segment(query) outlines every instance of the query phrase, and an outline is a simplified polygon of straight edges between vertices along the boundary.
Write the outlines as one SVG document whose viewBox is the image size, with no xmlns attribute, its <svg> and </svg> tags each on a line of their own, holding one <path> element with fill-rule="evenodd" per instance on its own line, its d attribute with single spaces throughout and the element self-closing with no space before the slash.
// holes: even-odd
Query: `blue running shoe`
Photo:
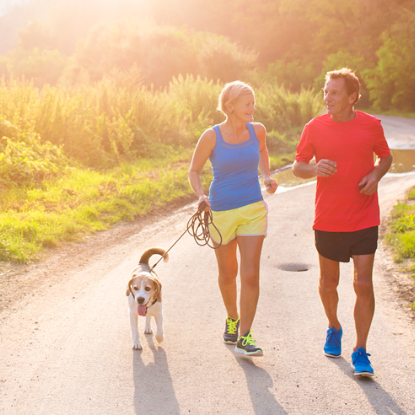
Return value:
<svg viewBox="0 0 415 415">
<path fill-rule="evenodd" d="M 368 358 L 369 355 L 364 348 L 360 348 L 353 352 L 351 356 L 352 360 L 351 366 L 354 370 L 354 376 L 374 376 L 374 371 Z"/>
<path fill-rule="evenodd" d="M 341 353 L 341 341 L 343 332 L 342 327 L 338 330 L 329 327 L 327 331 L 326 344 L 325 342 L 324 349 L 324 354 L 329 357 L 332 357 L 336 358 L 340 357 Z"/>
<path fill-rule="evenodd" d="M 239 318 L 236 320 L 230 317 L 227 317 L 225 327 L 225 331 L 223 335 L 223 341 L 228 344 L 236 344 L 238 339 L 238 333 L 239 325 L 240 321 Z"/>
</svg>

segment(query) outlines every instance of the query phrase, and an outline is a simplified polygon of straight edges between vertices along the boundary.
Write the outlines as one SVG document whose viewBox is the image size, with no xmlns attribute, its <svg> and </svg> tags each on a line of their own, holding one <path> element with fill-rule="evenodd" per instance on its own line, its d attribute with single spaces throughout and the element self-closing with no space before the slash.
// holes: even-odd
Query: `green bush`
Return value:
<svg viewBox="0 0 415 415">
<path fill-rule="evenodd" d="M 378 63 L 375 69 L 367 69 L 363 72 L 370 93 L 370 97 L 374 105 L 377 109 L 386 110 L 394 108 L 398 108 L 410 111 L 415 111 L 415 15 L 408 13 L 406 21 L 393 29 L 390 33 L 386 32 L 382 35 L 383 44 L 377 52 Z"/>
<path fill-rule="evenodd" d="M 239 79 L 244 79 L 250 70 L 254 69 L 256 65 L 257 55 L 254 51 L 244 50 L 237 44 L 232 42 L 226 37 L 207 32 L 205 33 L 199 33 L 196 39 L 197 53 L 196 53 L 199 65 L 197 73 L 206 78 L 215 80 L 219 80 L 224 83 L 233 81 Z"/>
<path fill-rule="evenodd" d="M 56 84 L 66 64 L 66 58 L 61 55 L 58 50 L 40 50 L 37 48 L 29 51 L 20 48 L 13 51 L 9 59 L 10 65 L 9 72 L 16 77 L 24 77 L 33 81 L 34 85 L 39 86 L 39 87 L 45 84 Z"/>
<path fill-rule="evenodd" d="M 299 92 L 303 89 L 311 87 L 316 76 L 316 70 L 311 64 L 305 65 L 298 60 L 290 61 L 286 61 L 280 59 L 268 65 L 267 70 L 260 75 L 256 83 L 263 80 L 267 83 L 272 83 L 280 85 L 284 85 L 284 87 L 293 92 Z"/>
<path fill-rule="evenodd" d="M 67 161 L 60 149 L 49 143 L 40 144 L 40 137 L 33 133 L 29 133 L 21 132 L 16 129 L 9 128 L 9 132 L 13 132 L 16 134 L 12 138 L 3 136 L 0 141 L 0 187 L 23 187 L 35 185 L 39 185 L 45 178 L 51 178 L 63 173 L 67 166 Z M 0 125 L 8 125 L 5 121 L 0 119 Z"/>
<path fill-rule="evenodd" d="M 302 127 L 314 117 L 319 116 L 323 108 L 323 101 L 320 94 L 316 94 L 315 90 L 309 89 L 307 90 L 303 89 L 298 93 L 289 92 L 284 86 L 279 86 L 275 84 L 264 84 L 256 90 L 256 94 L 257 110 L 254 118 L 265 125 L 268 131 L 276 130 L 280 132 L 289 130 L 294 127 Z"/>
</svg>

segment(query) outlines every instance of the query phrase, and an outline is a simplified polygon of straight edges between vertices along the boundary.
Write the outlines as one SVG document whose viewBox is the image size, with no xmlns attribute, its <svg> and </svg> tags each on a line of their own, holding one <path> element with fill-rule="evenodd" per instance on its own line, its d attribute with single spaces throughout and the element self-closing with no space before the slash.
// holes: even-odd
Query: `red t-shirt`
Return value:
<svg viewBox="0 0 415 415">
<path fill-rule="evenodd" d="M 379 119 L 357 110 L 355 118 L 347 122 L 334 122 L 329 114 L 325 114 L 312 120 L 305 126 L 299 143 L 297 147 L 296 162 L 308 162 L 314 157 L 318 163 L 322 158 L 337 162 L 337 172 L 329 177 L 317 177 L 314 229 L 333 232 L 350 232 L 380 225 L 380 216 L 377 192 L 371 196 L 362 194 L 357 184 L 374 169 L 374 153 L 380 158 L 384 158 L 391 154 Z"/>
</svg>

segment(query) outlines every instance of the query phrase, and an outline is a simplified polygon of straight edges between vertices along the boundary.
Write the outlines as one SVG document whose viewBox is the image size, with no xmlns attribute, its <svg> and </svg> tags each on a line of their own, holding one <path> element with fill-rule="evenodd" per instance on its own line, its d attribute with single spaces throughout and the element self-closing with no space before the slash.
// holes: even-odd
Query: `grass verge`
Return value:
<svg viewBox="0 0 415 415">
<path fill-rule="evenodd" d="M 2 189 L 0 196 L 0 261 L 8 261 L 26 263 L 36 259 L 42 248 L 54 248 L 63 242 L 78 241 L 84 235 L 103 230 L 120 221 L 129 221 L 146 214 L 155 208 L 191 194 L 191 190 L 186 179 L 191 151 L 183 149 L 170 149 L 169 154 L 159 159 L 140 159 L 133 163 L 124 163 L 111 170 L 105 171 L 98 171 L 73 168 L 63 177 L 58 180 L 44 181 L 40 188 L 20 188 Z"/>
<path fill-rule="evenodd" d="M 389 224 L 390 231 L 386 235 L 387 244 L 393 248 L 395 262 L 399 263 L 403 272 L 408 273 L 415 283 L 415 186 L 409 192 L 405 201 L 398 203 L 394 208 L 391 215 L 391 220 Z M 415 312 L 415 300 L 412 303 L 412 308 Z"/>
<path fill-rule="evenodd" d="M 106 229 L 122 221 L 130 221 L 143 216 L 155 209 L 181 199 L 188 200 L 193 194 L 187 176 L 193 149 L 165 146 L 158 151 L 159 158 L 142 158 L 134 162 L 126 162 L 110 170 L 100 171 L 71 167 L 66 174 L 58 179 L 46 180 L 38 187 L 1 189 L 0 194 L 0 261 L 8 261 L 18 263 L 28 263 L 39 258 L 40 254 L 44 248 L 54 248 L 63 243 L 80 241 L 83 236 Z M 271 156 L 271 169 L 276 169 L 291 161 L 291 156 Z M 202 176 L 205 189 L 208 189 L 211 178 L 210 166 L 208 162 Z M 283 137 L 286 141 L 284 148 L 291 149 L 290 139 Z"/>
</svg>

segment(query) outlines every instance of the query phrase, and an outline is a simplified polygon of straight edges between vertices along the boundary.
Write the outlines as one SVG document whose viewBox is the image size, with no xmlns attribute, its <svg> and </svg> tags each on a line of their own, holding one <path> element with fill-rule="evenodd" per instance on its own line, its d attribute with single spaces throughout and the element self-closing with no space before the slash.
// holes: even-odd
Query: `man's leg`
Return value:
<svg viewBox="0 0 415 415">
<path fill-rule="evenodd" d="M 339 262 L 328 259 L 319 254 L 320 273 L 319 286 L 318 288 L 320 296 L 328 321 L 328 326 L 340 331 L 341 326 L 337 318 L 338 295 L 337 291 L 337 287 L 339 283 Z"/>
<path fill-rule="evenodd" d="M 354 310 L 354 317 L 357 337 L 354 352 L 359 348 L 366 349 L 366 345 L 370 327 L 374 315 L 375 303 L 372 276 L 373 274 L 374 254 L 369 255 L 356 255 L 352 256 L 354 263 L 354 280 L 353 284 L 356 295 L 356 300 Z"/>
</svg>

